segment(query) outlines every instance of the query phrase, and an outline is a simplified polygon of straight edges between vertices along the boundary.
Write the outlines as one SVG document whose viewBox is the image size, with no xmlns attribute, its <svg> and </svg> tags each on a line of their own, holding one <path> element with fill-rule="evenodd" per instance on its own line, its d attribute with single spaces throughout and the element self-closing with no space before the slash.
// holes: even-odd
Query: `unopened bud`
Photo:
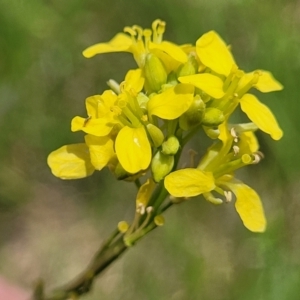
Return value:
<svg viewBox="0 0 300 300">
<path fill-rule="evenodd" d="M 217 126 L 221 124 L 225 119 L 223 112 L 216 108 L 212 107 L 206 109 L 204 116 L 202 120 L 202 124 L 206 126 Z"/>
<path fill-rule="evenodd" d="M 179 119 L 179 124 L 181 129 L 185 130 L 189 130 L 196 126 L 200 124 L 203 118 L 205 110 L 205 104 L 198 94 L 196 97 L 195 95 L 193 102 L 189 108 Z"/>
<path fill-rule="evenodd" d="M 122 233 L 128 232 L 127 231 L 129 228 L 129 224 L 125 221 L 120 221 L 118 224 L 118 230 Z"/>
<path fill-rule="evenodd" d="M 177 76 L 178 78 L 183 76 L 187 76 L 196 74 L 198 69 L 198 64 L 195 57 L 194 56 L 190 56 L 187 62 L 181 65 L 177 70 Z"/>
<path fill-rule="evenodd" d="M 163 64 L 159 58 L 150 52 L 146 57 L 145 61 L 144 72 L 147 83 L 146 85 L 149 89 L 150 91 L 148 92 L 158 92 L 161 88 L 162 85 L 166 83 L 167 79 L 167 73 L 165 68 Z"/>
<path fill-rule="evenodd" d="M 175 155 L 177 152 L 180 146 L 180 144 L 178 140 L 175 136 L 171 136 L 166 140 L 168 141 L 163 142 L 162 147 L 162 153 L 168 155 Z"/>
<path fill-rule="evenodd" d="M 156 217 L 155 215 L 154 222 L 157 226 L 163 226 L 165 224 L 165 220 L 163 216 L 161 215 L 157 215 Z"/>
<path fill-rule="evenodd" d="M 155 148 L 159 147 L 162 144 L 164 140 L 164 136 L 162 131 L 156 126 L 150 123 L 146 125 L 148 133 L 151 138 L 151 140 Z"/>
<path fill-rule="evenodd" d="M 158 182 L 162 180 L 165 176 L 169 174 L 172 169 L 174 165 L 174 156 L 168 155 L 163 154 L 162 152 L 158 151 L 152 160 L 151 165 L 151 169 L 153 174 L 153 178 L 155 182 Z"/>
</svg>

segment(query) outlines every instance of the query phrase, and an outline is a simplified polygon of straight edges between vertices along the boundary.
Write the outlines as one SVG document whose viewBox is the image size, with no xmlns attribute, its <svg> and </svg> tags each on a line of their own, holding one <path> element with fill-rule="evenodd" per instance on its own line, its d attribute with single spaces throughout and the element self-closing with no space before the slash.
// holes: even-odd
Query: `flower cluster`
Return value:
<svg viewBox="0 0 300 300">
<path fill-rule="evenodd" d="M 137 199 L 137 206 L 140 213 L 145 208 L 157 183 L 164 182 L 164 187 L 171 196 L 174 202 L 200 195 L 214 204 L 229 202 L 235 194 L 235 207 L 245 226 L 251 231 L 260 232 L 265 230 L 266 222 L 260 199 L 255 191 L 234 177 L 234 171 L 250 164 L 257 164 L 262 157 L 254 132 L 259 129 L 268 134 L 275 140 L 279 140 L 283 134 L 272 112 L 249 91 L 253 88 L 264 93 L 281 90 L 282 86 L 268 71 L 258 70 L 247 73 L 239 69 L 228 46 L 214 30 L 202 35 L 194 44 L 179 45 L 163 40 L 165 22 L 157 20 L 152 23 L 152 29 L 143 29 L 139 26 L 125 27 L 123 33 L 119 33 L 109 42 L 96 44 L 84 50 L 83 55 L 88 58 L 98 54 L 113 52 L 131 52 L 139 68 L 128 71 L 123 82 L 119 84 L 113 80 L 108 81 L 109 88 L 100 95 L 91 96 L 86 99 L 87 117 L 74 117 L 71 123 L 71 131 L 82 131 L 86 133 L 84 143 L 67 145 L 52 152 L 48 158 L 48 163 L 54 175 L 63 179 L 75 179 L 90 176 L 94 171 L 108 167 L 118 179 L 133 180 L 148 174 L 149 179 L 141 186 Z M 213 143 L 197 163 L 193 162 L 189 168 L 181 168 L 178 164 L 182 149 L 188 140 L 198 135 L 202 129 Z M 243 124 L 233 124 L 228 121 L 238 105 L 251 121 Z M 144 189 L 148 192 L 146 201 Z"/>
</svg>

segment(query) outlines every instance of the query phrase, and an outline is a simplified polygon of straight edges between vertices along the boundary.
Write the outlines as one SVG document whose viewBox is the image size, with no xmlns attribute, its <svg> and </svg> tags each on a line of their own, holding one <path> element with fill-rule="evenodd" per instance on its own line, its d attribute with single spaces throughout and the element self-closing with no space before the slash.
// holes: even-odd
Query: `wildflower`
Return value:
<svg viewBox="0 0 300 300">
<path fill-rule="evenodd" d="M 178 68 L 182 64 L 188 61 L 188 57 L 181 47 L 173 43 L 163 40 L 163 36 L 166 23 L 158 19 L 152 23 L 152 30 L 148 29 L 144 29 L 139 26 L 135 25 L 131 27 L 124 27 L 124 33 L 119 33 L 110 41 L 106 43 L 101 43 L 91 46 L 83 51 L 83 55 L 88 58 L 95 56 L 93 55 L 114 52 L 131 52 L 139 68 L 142 70 L 146 80 L 145 89 L 148 93 L 159 91 L 163 85 L 167 83 L 167 78 L 170 73 Z"/>
<path fill-rule="evenodd" d="M 219 126 L 220 134 L 220 140 L 208 149 L 207 152 L 201 160 L 196 168 L 181 169 L 166 176 L 165 181 L 165 187 L 172 196 L 177 197 L 193 197 L 201 194 L 209 201 L 215 204 L 220 204 L 223 202 L 220 198 L 216 198 L 211 192 L 213 191 L 220 194 L 227 199 L 227 203 L 231 196 L 230 192 L 234 193 L 236 197 L 235 207 L 245 226 L 251 231 L 260 232 L 264 231 L 266 226 L 266 222 L 262 205 L 259 197 L 253 189 L 234 178 L 233 173 L 236 170 L 250 164 L 255 163 L 258 156 L 258 143 L 252 131 L 247 129 L 253 125 L 251 124 L 237 126 L 240 132 L 238 144 L 234 142 L 235 136 L 231 135 L 227 127 L 227 121 Z M 233 148 L 234 143 L 239 148 L 238 154 Z"/>
<path fill-rule="evenodd" d="M 206 68 L 203 73 L 180 77 L 178 80 L 183 83 L 189 83 L 194 85 L 210 97 L 206 101 L 206 106 L 220 109 L 225 116 L 231 114 L 239 103 L 242 110 L 246 113 L 250 120 L 256 124 L 261 130 L 271 135 L 273 139 L 277 140 L 281 138 L 283 134 L 272 112 L 253 95 L 246 92 L 253 87 L 264 93 L 281 90 L 283 88 L 281 84 L 275 80 L 270 72 L 260 70 L 245 74 L 243 71 L 239 70 L 230 51 L 224 42 L 215 31 L 210 31 L 198 39 L 196 43 L 196 51 L 198 58 Z"/>
<path fill-rule="evenodd" d="M 169 65 L 176 62 L 183 63 L 187 62 L 187 55 L 179 46 L 173 43 L 163 40 L 166 23 L 158 19 L 152 23 L 152 30 L 148 29 L 143 29 L 139 26 L 135 25 L 131 27 L 124 27 L 124 33 L 118 33 L 113 39 L 106 43 L 100 43 L 89 47 L 83 51 L 83 55 L 89 59 L 97 54 L 116 52 L 127 52 L 132 53 L 139 67 L 142 68 L 145 66 L 147 55 L 151 53 L 156 55 L 164 60 L 165 60 L 167 53 L 169 60 Z"/>
</svg>

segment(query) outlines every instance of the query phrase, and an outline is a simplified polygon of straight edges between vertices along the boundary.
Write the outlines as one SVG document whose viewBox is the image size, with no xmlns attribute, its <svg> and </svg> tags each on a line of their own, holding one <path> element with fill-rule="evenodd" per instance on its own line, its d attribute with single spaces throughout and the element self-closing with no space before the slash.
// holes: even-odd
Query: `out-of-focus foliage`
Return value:
<svg viewBox="0 0 300 300">
<path fill-rule="evenodd" d="M 261 100 L 271 108 L 284 131 L 284 138 L 275 144 L 269 137 L 260 136 L 261 150 L 267 157 L 257 166 L 253 166 L 247 174 L 241 174 L 260 194 L 263 200 L 269 225 L 266 233 L 259 235 L 247 232 L 236 217 L 233 205 L 212 206 L 201 198 L 171 209 L 166 216 L 166 225 L 154 232 L 127 253 L 98 279 L 94 292 L 85 299 L 254 299 L 298 299 L 300 274 L 299 196 L 300 164 L 298 145 L 300 126 L 299 120 L 300 40 L 300 1 L 274 0 L 182 1 L 176 0 L 152 1 L 64 0 L 40 1 L 0 0 L 0 126 L 1 130 L 0 161 L 0 273 L 28 290 L 36 277 L 41 276 L 52 286 L 65 282 L 82 269 L 102 241 L 121 219 L 130 219 L 135 205 L 130 185 L 122 182 L 116 183 L 106 171 L 87 179 L 71 182 L 62 181 L 53 177 L 47 167 L 46 160 L 48 153 L 66 143 L 80 141 L 83 135 L 70 132 L 70 121 L 74 115 L 85 115 L 84 99 L 88 96 L 102 92 L 108 79 L 122 80 L 127 69 L 135 65 L 130 55 L 106 54 L 87 61 L 80 52 L 93 43 L 109 40 L 126 25 L 138 24 L 147 28 L 156 17 L 168 22 L 165 38 L 182 44 L 194 40 L 213 28 L 231 45 L 238 64 L 245 70 L 259 68 L 270 70 L 284 86 L 283 92 L 262 95 Z"/>
</svg>

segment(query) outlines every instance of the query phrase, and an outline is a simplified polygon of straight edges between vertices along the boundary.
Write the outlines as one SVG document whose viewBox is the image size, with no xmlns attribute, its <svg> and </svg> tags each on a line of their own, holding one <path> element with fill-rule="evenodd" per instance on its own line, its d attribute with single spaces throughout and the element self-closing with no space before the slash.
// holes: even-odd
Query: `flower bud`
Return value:
<svg viewBox="0 0 300 300">
<path fill-rule="evenodd" d="M 175 155 L 177 152 L 180 146 L 180 144 L 178 140 L 175 136 L 171 136 L 166 140 L 168 141 L 163 142 L 162 147 L 162 153 L 168 155 Z"/>
<path fill-rule="evenodd" d="M 122 233 L 126 233 L 127 232 L 129 228 L 129 224 L 125 221 L 121 221 L 117 224 L 119 225 L 117 226 L 119 231 Z"/>
<path fill-rule="evenodd" d="M 193 75 L 197 73 L 198 65 L 198 64 L 195 57 L 193 56 L 189 56 L 188 61 L 180 66 L 179 67 L 177 70 L 177 78 L 184 76 Z"/>
<path fill-rule="evenodd" d="M 154 222 L 157 226 L 163 226 L 165 224 L 165 220 L 163 216 L 164 215 L 157 215 L 156 217 L 155 215 Z"/>
<path fill-rule="evenodd" d="M 146 85 L 150 90 L 150 92 L 158 92 L 161 88 L 162 85 L 166 83 L 167 79 L 167 73 L 165 68 L 163 64 L 159 58 L 150 52 L 146 57 L 145 61 L 144 72 L 147 83 Z"/>
<path fill-rule="evenodd" d="M 153 178 L 155 182 L 158 182 L 162 180 L 165 176 L 169 174 L 172 169 L 174 165 L 174 156 L 168 155 L 163 154 L 162 152 L 158 151 L 152 160 L 151 165 L 151 169 L 153 174 Z"/>
<path fill-rule="evenodd" d="M 205 109 L 205 104 L 198 94 L 194 98 L 193 102 L 190 107 L 179 119 L 179 124 L 181 129 L 185 130 L 189 130 L 196 126 L 200 124 L 204 115 Z"/>
<path fill-rule="evenodd" d="M 225 119 L 223 112 L 216 108 L 212 107 L 206 109 L 205 112 L 204 116 L 202 120 L 202 124 L 206 126 L 217 126 L 221 124 Z"/>
<path fill-rule="evenodd" d="M 163 132 L 156 126 L 150 123 L 146 125 L 147 131 L 150 137 L 151 137 L 151 141 L 155 148 L 159 147 L 163 142 L 164 138 Z"/>
</svg>

